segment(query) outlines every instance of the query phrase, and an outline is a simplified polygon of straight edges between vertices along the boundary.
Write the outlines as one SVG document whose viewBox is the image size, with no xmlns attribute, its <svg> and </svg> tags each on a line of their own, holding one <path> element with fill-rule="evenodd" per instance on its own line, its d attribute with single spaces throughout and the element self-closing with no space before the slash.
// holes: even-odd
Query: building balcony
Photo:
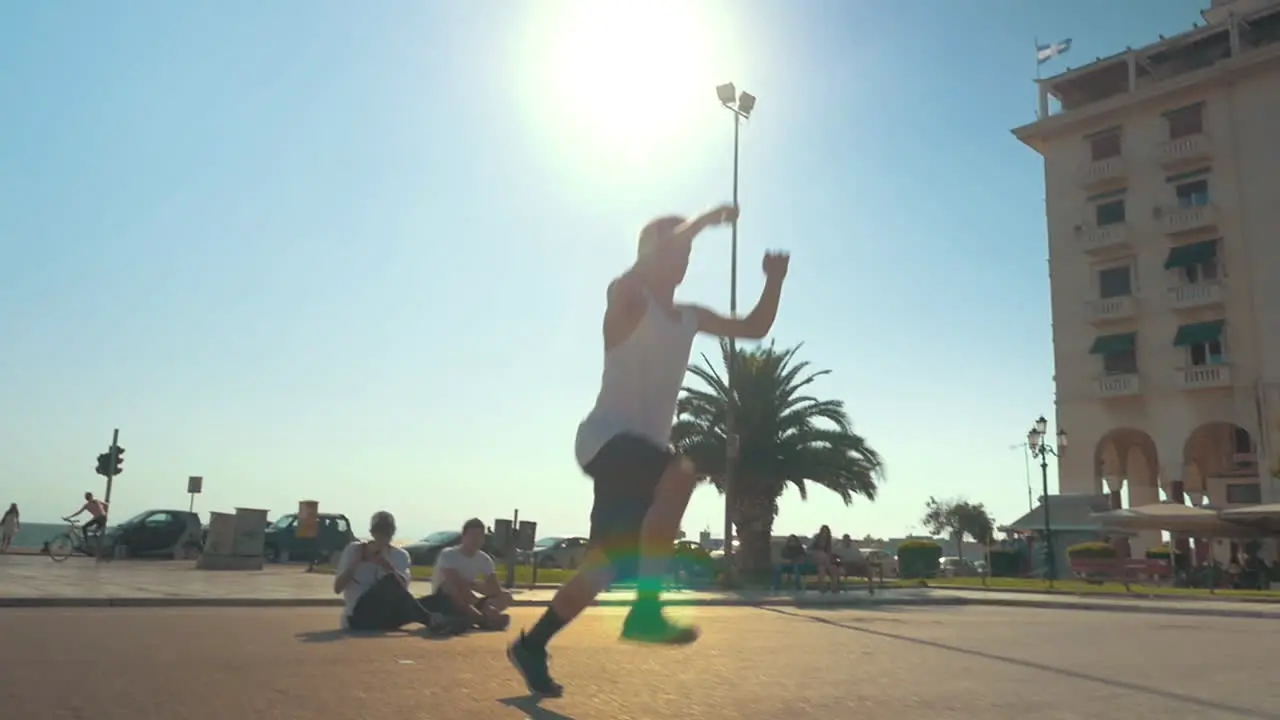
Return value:
<svg viewBox="0 0 1280 720">
<path fill-rule="evenodd" d="M 1141 395 L 1139 377 L 1136 373 L 1130 374 L 1103 375 L 1097 381 L 1097 388 L 1098 396 L 1102 398 L 1127 397 Z"/>
<path fill-rule="evenodd" d="M 1158 206 L 1153 210 L 1153 215 L 1165 234 L 1178 234 L 1217 226 L 1218 220 L 1218 211 L 1216 205 L 1209 203 L 1195 205 L 1180 205 Z"/>
<path fill-rule="evenodd" d="M 1121 222 L 1098 227 L 1083 225 L 1077 225 L 1075 229 L 1082 249 L 1089 253 L 1094 253 L 1126 247 L 1131 243 L 1129 224 Z"/>
<path fill-rule="evenodd" d="M 1158 161 L 1165 170 L 1174 169 L 1185 164 L 1207 160 L 1212 157 L 1212 146 L 1209 136 L 1203 133 L 1199 133 L 1165 141 L 1159 145 L 1156 153 Z"/>
<path fill-rule="evenodd" d="M 1221 284 L 1217 282 L 1206 282 L 1179 286 L 1169 290 L 1172 308 L 1176 310 L 1183 310 L 1214 306 L 1222 304 L 1223 293 Z"/>
<path fill-rule="evenodd" d="M 1127 164 L 1121 156 L 1116 156 L 1094 161 L 1089 161 L 1082 163 L 1077 172 L 1078 181 L 1081 186 L 1087 189 L 1092 188 L 1105 183 L 1122 179 L 1127 175 Z"/>
<path fill-rule="evenodd" d="M 1087 303 L 1086 309 L 1088 317 L 1091 323 L 1097 324 L 1127 319 L 1132 317 L 1136 311 L 1136 300 L 1131 295 L 1095 300 Z"/>
<path fill-rule="evenodd" d="M 1211 365 L 1192 366 L 1179 369 L 1175 374 L 1175 382 L 1182 390 L 1192 390 L 1230 387 L 1232 383 L 1231 369 L 1229 364 L 1213 364 Z"/>
</svg>

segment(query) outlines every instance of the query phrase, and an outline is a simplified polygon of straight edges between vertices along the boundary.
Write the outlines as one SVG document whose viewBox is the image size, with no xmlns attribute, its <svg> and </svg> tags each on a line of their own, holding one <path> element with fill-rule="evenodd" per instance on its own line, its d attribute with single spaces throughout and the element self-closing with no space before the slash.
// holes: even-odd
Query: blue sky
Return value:
<svg viewBox="0 0 1280 720">
<path fill-rule="evenodd" d="M 0 425 L 0 501 L 18 500 L 28 521 L 72 512 L 82 491 L 103 489 L 91 466 L 120 426 L 127 466 L 112 495 L 118 518 L 150 507 L 184 506 L 187 475 L 206 477 L 198 510 L 261 507 L 280 515 L 308 497 L 363 524 L 374 509 L 392 508 L 408 536 L 519 511 L 548 534 L 585 533 L 592 493 L 573 461 L 573 431 L 597 392 L 604 286 L 630 261 L 636 229 L 656 214 L 699 211 L 730 197 L 731 121 L 715 101 L 714 84 L 731 79 L 760 98 L 742 142 L 740 306 L 748 310 L 763 283 L 758 260 L 766 248 L 789 248 L 794 260 L 773 338 L 831 374 L 815 391 L 845 400 L 858 429 L 886 458 L 890 474 L 877 503 L 785 497 L 776 529 L 806 533 L 827 522 L 839 533 L 895 535 L 914 529 L 929 495 L 970 497 L 1009 522 L 1027 509 L 1023 454 L 1010 450 L 1038 414 L 1052 415 L 1052 372 L 1041 160 L 1007 132 L 1034 117 L 1034 42 L 1074 38 L 1072 51 L 1044 68 L 1049 73 L 1189 28 L 1207 0 L 910 2 L 739 0 L 653 3 L 613 21 L 581 2 L 174 2 L 128 1 L 0 4 L 0 83 L 5 131 L 0 134 Z M 683 299 L 727 307 L 729 232 L 720 229 L 699 240 Z M 722 505 L 713 490 L 699 490 L 686 516 L 685 531 L 721 527 Z"/>
</svg>

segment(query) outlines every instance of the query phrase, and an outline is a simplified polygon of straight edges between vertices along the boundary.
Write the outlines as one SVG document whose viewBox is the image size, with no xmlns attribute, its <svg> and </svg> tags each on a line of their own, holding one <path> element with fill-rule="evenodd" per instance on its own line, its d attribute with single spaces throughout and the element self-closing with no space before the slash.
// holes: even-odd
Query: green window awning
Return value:
<svg viewBox="0 0 1280 720">
<path fill-rule="evenodd" d="M 1219 239 L 1213 239 L 1171 248 L 1164 265 L 1165 269 L 1180 269 L 1200 264 L 1216 258 Z"/>
<path fill-rule="evenodd" d="M 1134 349 L 1136 341 L 1136 332 L 1102 336 L 1097 337 L 1090 350 L 1091 354 L 1107 356 L 1127 352 Z"/>
<path fill-rule="evenodd" d="M 1183 325 L 1178 328 L 1173 342 L 1174 346 L 1180 347 L 1210 342 L 1220 339 L 1221 334 L 1225 324 L 1225 320 L 1216 320 L 1214 321 Z"/>
</svg>

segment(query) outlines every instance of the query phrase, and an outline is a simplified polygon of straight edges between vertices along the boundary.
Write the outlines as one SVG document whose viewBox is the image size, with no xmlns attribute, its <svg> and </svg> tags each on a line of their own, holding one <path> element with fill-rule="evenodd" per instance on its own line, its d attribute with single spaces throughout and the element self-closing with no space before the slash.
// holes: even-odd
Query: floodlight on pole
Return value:
<svg viewBox="0 0 1280 720">
<path fill-rule="evenodd" d="M 723 483 L 725 499 L 724 532 L 724 553 L 726 561 L 726 571 L 731 577 L 735 569 L 734 564 L 733 530 L 732 513 L 735 499 L 734 484 L 736 465 L 740 452 L 737 429 L 736 394 L 735 387 L 736 341 L 731 336 L 728 340 L 729 350 L 729 361 L 726 369 L 728 392 L 728 404 L 726 416 L 726 462 Z M 756 97 L 744 91 L 739 94 L 733 82 L 717 86 L 716 92 L 721 105 L 733 113 L 734 128 L 733 151 L 732 201 L 734 208 L 738 206 L 739 149 L 741 120 L 748 119 L 756 103 Z M 736 217 L 731 226 L 730 284 L 730 316 L 737 317 L 737 307 L 738 223 Z"/>
</svg>

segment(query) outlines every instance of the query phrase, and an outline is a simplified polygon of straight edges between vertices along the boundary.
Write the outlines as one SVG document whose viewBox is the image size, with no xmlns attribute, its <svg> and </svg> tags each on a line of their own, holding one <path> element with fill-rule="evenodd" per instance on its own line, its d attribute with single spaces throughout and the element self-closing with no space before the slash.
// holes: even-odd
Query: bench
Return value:
<svg viewBox="0 0 1280 720">
<path fill-rule="evenodd" d="M 1172 566 L 1168 560 L 1156 559 L 1090 558 L 1070 559 L 1070 568 L 1073 573 L 1087 582 L 1098 584 L 1108 581 L 1120 582 L 1124 584 L 1126 591 L 1130 591 L 1130 585 L 1145 580 L 1153 580 L 1157 582 L 1170 579 L 1173 575 Z"/>
</svg>

